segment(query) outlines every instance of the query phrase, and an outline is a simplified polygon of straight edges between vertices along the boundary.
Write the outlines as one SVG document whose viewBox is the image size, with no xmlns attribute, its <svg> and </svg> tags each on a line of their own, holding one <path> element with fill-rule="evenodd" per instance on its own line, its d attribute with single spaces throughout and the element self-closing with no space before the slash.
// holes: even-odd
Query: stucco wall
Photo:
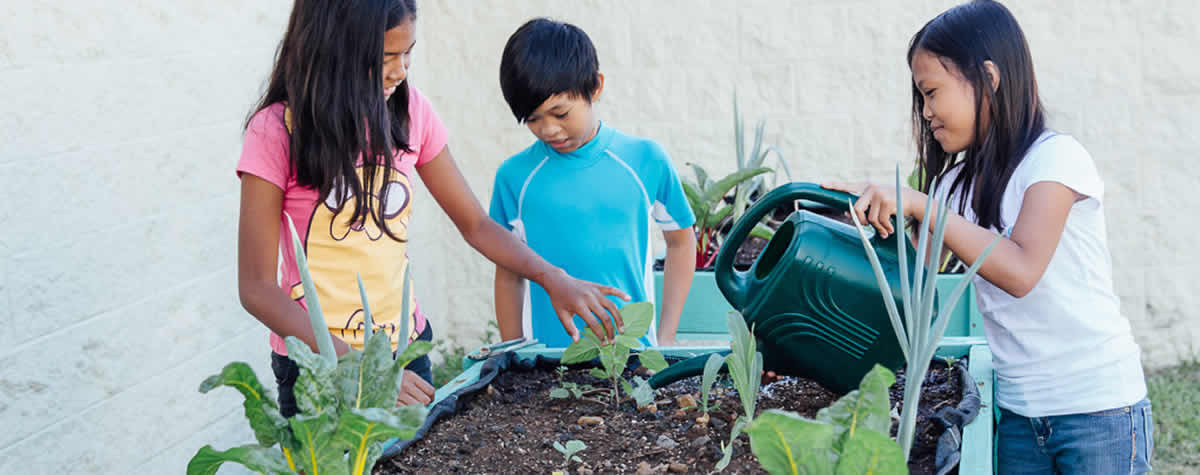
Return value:
<svg viewBox="0 0 1200 475">
<path fill-rule="evenodd" d="M 234 359 L 250 361 L 270 387 L 265 330 L 237 304 L 234 263 L 238 186 L 232 171 L 240 148 L 240 126 L 263 82 L 290 7 L 284 2 L 54 2 L 36 0 L 0 5 L 0 174 L 7 204 L 0 210 L 0 427 L 0 473 L 178 473 L 197 448 L 209 442 L 222 449 L 250 441 L 234 391 L 195 392 L 200 380 Z M 736 87 L 748 121 L 767 118 L 767 140 L 783 149 L 795 180 L 889 178 L 894 162 L 913 156 L 908 127 L 908 73 L 903 57 L 909 36 L 952 1 L 453 1 L 422 1 L 417 54 L 411 80 L 429 96 L 452 133 L 451 148 L 473 189 L 485 205 L 498 163 L 533 140 L 503 104 L 497 80 L 499 55 L 506 37 L 527 18 L 544 14 L 577 23 L 595 40 L 607 82 L 598 110 L 608 124 L 661 141 L 680 168 L 693 161 L 721 174 L 734 168 L 731 95 Z M 1197 357 L 1200 346 L 1197 287 L 1190 278 L 1200 262 L 1194 243 L 1200 206 L 1190 193 L 1200 182 L 1200 68 L 1196 61 L 1200 7 L 1192 1 L 1076 1 L 1011 3 L 1029 38 L 1052 127 L 1077 136 L 1095 157 L 1107 186 L 1109 236 L 1118 292 L 1150 368 Z M 491 317 L 491 265 L 467 246 L 422 188 L 412 228 L 419 297 L 442 336 L 474 343 Z"/>
</svg>

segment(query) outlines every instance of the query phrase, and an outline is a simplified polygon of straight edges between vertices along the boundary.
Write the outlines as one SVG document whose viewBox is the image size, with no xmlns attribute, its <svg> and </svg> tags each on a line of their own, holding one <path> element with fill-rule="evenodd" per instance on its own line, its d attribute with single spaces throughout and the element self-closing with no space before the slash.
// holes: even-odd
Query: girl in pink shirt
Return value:
<svg viewBox="0 0 1200 475">
<path fill-rule="evenodd" d="M 298 367 L 286 357 L 285 336 L 296 336 L 317 350 L 291 245 L 289 220 L 300 235 L 322 309 L 339 355 L 363 345 L 363 320 L 355 273 L 361 275 L 370 300 L 376 331 L 387 331 L 393 339 L 432 339 L 431 326 L 413 297 L 408 315 L 401 315 L 403 288 L 409 262 L 406 246 L 413 199 L 413 180 L 418 176 L 469 244 L 494 262 L 545 287 L 561 320 L 580 314 L 596 334 L 612 337 L 621 325 L 619 313 L 605 295 L 627 296 L 617 289 L 577 280 L 542 259 L 487 216 L 464 180 L 447 146 L 448 133 L 429 101 L 406 80 L 415 42 L 416 0 L 377 0 L 350 2 L 335 0 L 296 0 L 265 94 L 248 121 L 237 171 L 242 183 L 238 243 L 238 286 L 242 306 L 272 331 L 273 364 L 279 384 L 281 409 L 288 418 L 298 412 L 292 390 Z M 434 392 L 427 357 L 407 367 L 398 404 L 430 404 Z M 403 318 L 409 319 L 410 335 L 397 335 Z M 568 328 L 577 340 L 578 329 Z"/>
</svg>

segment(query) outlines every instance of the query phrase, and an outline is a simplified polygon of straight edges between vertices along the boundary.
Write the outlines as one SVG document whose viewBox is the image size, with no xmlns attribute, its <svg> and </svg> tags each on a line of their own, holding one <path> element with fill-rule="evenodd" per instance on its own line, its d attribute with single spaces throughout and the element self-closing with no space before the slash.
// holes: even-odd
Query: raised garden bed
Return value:
<svg viewBox="0 0 1200 475">
<path fill-rule="evenodd" d="M 498 357 L 512 359 L 487 385 L 478 381 L 485 364 L 470 365 L 461 376 L 439 391 L 431 417 L 444 416 L 414 442 L 391 447 L 375 468 L 377 474 L 418 473 L 546 473 L 564 468 L 564 458 L 552 444 L 581 440 L 588 448 L 576 454 L 582 462 L 571 462 L 570 473 L 635 473 L 641 468 L 663 473 L 674 469 L 689 473 L 709 473 L 720 456 L 720 443 L 728 441 L 731 423 L 741 406 L 727 382 L 714 388 L 712 402 L 719 401 L 707 427 L 698 427 L 696 409 L 677 415 L 682 395 L 697 397 L 697 378 L 681 381 L 658 391 L 656 412 L 638 412 L 628 400 L 619 406 L 578 400 L 554 400 L 548 397 L 549 391 L 560 384 L 560 376 L 555 370 L 561 351 L 535 347 Z M 965 428 L 959 474 L 991 474 L 991 381 L 990 355 L 979 340 L 959 340 L 944 347 L 939 355 L 960 357 L 977 383 L 983 405 L 979 416 Z M 934 409 L 954 404 L 961 393 L 943 362 L 931 368 L 922 399 L 912 473 L 933 473 L 932 451 L 941 425 L 928 419 Z M 758 410 L 777 408 L 793 411 L 808 417 L 840 396 L 804 379 L 790 378 L 765 386 L 758 397 Z M 743 436 L 725 473 L 763 473 Z M 581 365 L 562 374 L 561 381 L 599 385 Z M 711 351 L 712 348 L 664 349 L 669 358 Z M 580 417 L 600 417 L 603 425 L 581 424 Z M 902 371 L 892 391 L 893 403 L 898 402 Z"/>
<path fill-rule="evenodd" d="M 553 443 L 579 439 L 588 447 L 577 454 L 583 462 L 571 462 L 570 469 L 576 473 L 632 473 L 649 468 L 655 472 L 706 473 L 722 458 L 720 443 L 728 440 L 730 425 L 742 410 L 735 393 L 719 382 L 714 391 L 709 425 L 697 424 L 700 412 L 690 405 L 699 397 L 699 378 L 690 378 L 659 390 L 655 412 L 639 412 L 629 400 L 617 407 L 592 401 L 550 399 L 549 392 L 563 381 L 596 385 L 604 383 L 588 375 L 586 367 L 575 367 L 560 376 L 555 370 L 556 362 L 545 360 L 528 368 L 515 365 L 495 378 L 484 390 L 459 398 L 459 413 L 442 421 L 398 456 L 380 464 L 374 473 L 480 473 L 507 472 L 543 473 L 563 469 L 563 457 L 553 447 Z M 910 470 L 914 475 L 935 473 L 934 452 L 943 427 L 932 418 L 935 409 L 959 404 L 962 392 L 960 381 L 946 364 L 939 362 L 928 372 L 918 420 L 918 435 Z M 789 410 L 811 419 L 840 396 L 809 380 L 787 377 L 764 387 L 758 398 L 759 411 L 769 409 Z M 749 450 L 747 439 L 741 438 L 726 473 L 766 473 Z M 898 404 L 902 396 L 903 372 L 891 390 L 892 402 Z M 597 426 L 590 417 L 603 421 Z M 693 408 L 681 411 L 681 404 Z"/>
</svg>

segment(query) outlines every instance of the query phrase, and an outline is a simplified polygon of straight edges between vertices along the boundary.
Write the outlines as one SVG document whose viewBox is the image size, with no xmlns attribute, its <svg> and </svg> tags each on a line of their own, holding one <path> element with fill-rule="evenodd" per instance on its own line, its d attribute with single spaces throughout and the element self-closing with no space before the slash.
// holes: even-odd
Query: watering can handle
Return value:
<svg viewBox="0 0 1200 475">
<path fill-rule="evenodd" d="M 776 188 L 757 201 L 739 221 L 735 223 L 728 237 L 719 250 L 714 268 L 717 286 L 734 308 L 740 311 L 745 307 L 750 273 L 735 271 L 732 266 L 739 247 L 762 218 L 781 204 L 801 200 L 810 201 L 837 209 L 848 209 L 850 203 L 858 199 L 854 194 L 822 188 L 819 184 L 800 182 L 792 182 Z"/>
</svg>

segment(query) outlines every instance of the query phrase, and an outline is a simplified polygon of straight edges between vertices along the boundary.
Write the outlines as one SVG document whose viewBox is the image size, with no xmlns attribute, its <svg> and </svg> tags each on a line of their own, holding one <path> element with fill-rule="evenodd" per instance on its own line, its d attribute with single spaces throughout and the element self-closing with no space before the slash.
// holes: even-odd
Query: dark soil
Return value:
<svg viewBox="0 0 1200 475">
<path fill-rule="evenodd" d="M 392 459 L 379 461 L 375 474 L 421 473 L 547 473 L 564 468 L 564 457 L 553 448 L 554 441 L 582 440 L 588 447 L 578 454 L 582 462 L 570 462 L 569 473 L 637 473 L 639 468 L 657 473 L 679 470 L 686 473 L 710 473 L 721 456 L 720 442 L 728 441 L 732 424 L 742 409 L 728 378 L 724 374 L 713 390 L 712 400 L 720 405 L 711 410 L 708 426 L 697 425 L 698 410 L 679 411 L 678 396 L 690 395 L 699 400 L 699 377 L 681 381 L 657 391 L 656 411 L 639 413 L 630 400 L 622 401 L 619 407 L 613 407 L 605 395 L 594 396 L 604 402 L 549 399 L 548 392 L 560 383 L 559 376 L 550 367 L 531 370 L 512 369 L 498 376 L 488 390 L 460 398 L 461 412 L 436 424 L 425 437 Z M 911 474 L 934 474 L 934 454 L 941 424 L 929 418 L 938 408 L 959 403 L 962 390 L 958 379 L 944 363 L 936 360 L 928 373 L 920 406 L 916 442 L 912 453 Z M 798 378 L 785 378 L 762 387 L 756 409 L 780 409 L 792 411 L 810 418 L 841 396 L 811 381 Z M 750 451 L 748 437 L 744 435 L 735 444 L 735 454 L 725 474 L 765 474 Z M 584 368 L 572 368 L 562 380 L 607 388 L 607 383 L 590 376 Z M 899 415 L 904 377 L 902 369 L 890 393 L 894 408 Z M 581 426 L 580 416 L 602 417 L 601 426 Z"/>
</svg>

